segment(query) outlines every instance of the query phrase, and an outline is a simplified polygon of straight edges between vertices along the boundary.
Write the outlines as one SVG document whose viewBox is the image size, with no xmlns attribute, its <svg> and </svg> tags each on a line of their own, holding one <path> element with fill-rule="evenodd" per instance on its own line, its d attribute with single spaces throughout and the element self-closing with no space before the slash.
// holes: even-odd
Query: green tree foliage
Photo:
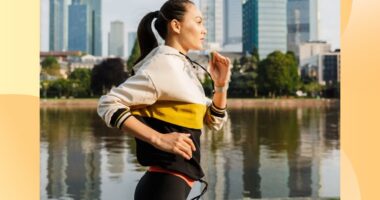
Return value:
<svg viewBox="0 0 380 200">
<path fill-rule="evenodd" d="M 46 73 L 52 76 L 54 76 L 61 77 L 60 70 L 60 66 L 56 58 L 51 56 L 47 56 L 41 63 L 42 69 L 42 73 Z"/>
<path fill-rule="evenodd" d="M 277 95 L 292 95 L 296 90 L 299 84 L 299 77 L 297 71 L 297 63 L 293 54 L 289 53 L 285 54 L 279 51 L 275 51 L 268 55 L 266 59 L 262 60 L 259 64 L 258 69 L 258 79 L 260 91 L 264 94 L 274 97 Z"/>
<path fill-rule="evenodd" d="M 136 64 L 136 62 L 139 58 L 141 54 L 140 51 L 140 49 L 139 44 L 137 39 L 136 39 L 133 46 L 131 55 L 129 57 L 127 61 L 127 64 L 128 72 L 131 72 L 132 71 L 132 67 Z"/>
<path fill-rule="evenodd" d="M 91 81 L 91 70 L 89 69 L 77 68 L 79 69 L 75 69 L 69 76 L 69 79 L 72 91 L 72 96 L 75 97 L 87 97 L 91 96 L 91 87 L 90 89 Z"/>
<path fill-rule="evenodd" d="M 255 61 L 255 62 L 257 65 L 260 60 L 258 49 L 255 47 L 254 47 L 251 53 L 252 55 L 252 60 Z"/>
<path fill-rule="evenodd" d="M 236 58 L 233 60 L 233 63 L 232 72 L 238 72 L 240 69 L 240 64 Z"/>
<path fill-rule="evenodd" d="M 92 71 L 91 80 L 91 89 L 95 95 L 100 95 L 104 94 L 109 91 L 112 87 L 117 86 L 126 80 L 128 76 L 127 72 L 124 71 L 124 67 L 123 60 L 119 58 L 109 58 L 96 65 L 95 65 Z"/>
<path fill-rule="evenodd" d="M 71 90 L 71 86 L 70 81 L 66 79 L 61 78 L 53 81 L 50 81 L 49 86 L 48 92 L 48 96 L 53 97 L 57 97 L 59 98 L 63 96 L 67 97 L 70 96 Z"/>
<path fill-rule="evenodd" d="M 257 97 L 257 68 L 259 61 L 259 56 L 257 50 L 254 49 L 251 56 L 248 54 L 241 57 L 239 61 L 235 59 L 233 63 L 229 93 L 229 97 Z"/>
<path fill-rule="evenodd" d="M 213 90 L 212 85 L 212 81 L 210 77 L 209 76 L 205 76 L 205 78 L 202 84 L 203 87 L 206 95 L 209 96 L 211 96 Z"/>
<path fill-rule="evenodd" d="M 320 95 L 323 89 L 323 86 L 318 83 L 317 81 L 312 81 L 314 82 L 304 83 L 302 84 L 301 89 L 302 91 L 306 92 L 309 97 L 315 97 Z"/>
<path fill-rule="evenodd" d="M 256 78 L 257 76 L 256 72 L 248 72 L 244 73 L 236 72 L 232 72 L 231 77 L 231 81 L 229 85 L 229 89 L 228 93 L 229 97 L 251 97 L 256 96 Z"/>
</svg>

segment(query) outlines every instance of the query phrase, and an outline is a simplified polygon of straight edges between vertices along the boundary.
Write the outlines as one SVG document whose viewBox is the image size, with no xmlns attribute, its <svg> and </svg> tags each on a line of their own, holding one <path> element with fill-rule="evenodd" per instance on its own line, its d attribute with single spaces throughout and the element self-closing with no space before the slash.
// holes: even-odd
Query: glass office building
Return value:
<svg viewBox="0 0 380 200">
<path fill-rule="evenodd" d="M 224 0 L 224 44 L 228 44 L 241 43 L 242 41 L 242 0 Z"/>
<path fill-rule="evenodd" d="M 310 40 L 310 0 L 288 0 L 287 11 L 288 40 L 287 41 L 288 50 L 294 52 L 298 55 L 298 47 L 301 43 L 306 42 Z"/>
<path fill-rule="evenodd" d="M 245 0 L 243 3 L 243 52 L 252 52 L 253 48 L 258 48 L 260 59 L 264 59 L 269 54 L 276 50 L 287 52 L 287 0 Z"/>
<path fill-rule="evenodd" d="M 109 37 L 108 42 L 109 40 L 108 49 L 108 55 L 110 55 L 120 57 L 124 57 L 124 23 L 121 21 L 112 21 L 111 24 L 110 28 Z"/>
<path fill-rule="evenodd" d="M 68 0 L 50 0 L 49 33 L 49 51 L 62 51 L 78 49 L 89 54 L 98 56 L 102 55 L 101 18 L 101 0 L 72 0 L 70 6 L 68 6 Z M 86 29 L 85 33 L 86 35 L 84 40 L 83 38 L 83 30 Z"/>
<path fill-rule="evenodd" d="M 67 7 L 68 3 L 67 0 L 50 0 L 49 5 L 49 50 L 52 51 L 63 51 L 67 50 L 67 24 L 68 26 L 67 17 Z"/>
<path fill-rule="evenodd" d="M 68 49 L 74 51 L 78 51 L 87 52 L 87 28 L 87 7 L 86 5 L 82 5 L 77 1 L 73 1 L 73 2 L 69 7 L 69 26 L 68 31 L 69 29 L 68 38 Z"/>
<path fill-rule="evenodd" d="M 101 20 L 102 12 L 101 0 L 92 0 L 92 12 L 91 10 L 92 20 L 93 24 L 91 32 L 92 32 L 92 47 L 91 51 L 92 55 L 99 56 L 103 55 L 102 54 L 102 29 L 101 24 L 102 24 Z"/>
<path fill-rule="evenodd" d="M 204 17 L 204 24 L 207 30 L 206 41 L 208 43 L 215 43 L 219 45 L 220 47 L 223 43 L 224 35 L 224 30 L 223 25 L 224 27 L 223 19 L 224 21 L 223 12 L 223 6 L 224 0 L 200 0 L 200 9 Z"/>
</svg>

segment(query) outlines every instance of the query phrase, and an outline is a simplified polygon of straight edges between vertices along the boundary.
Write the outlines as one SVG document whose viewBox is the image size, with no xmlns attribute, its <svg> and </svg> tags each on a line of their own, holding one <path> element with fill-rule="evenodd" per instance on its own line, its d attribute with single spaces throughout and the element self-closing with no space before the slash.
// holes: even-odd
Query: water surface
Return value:
<svg viewBox="0 0 380 200">
<path fill-rule="evenodd" d="M 201 137 L 202 165 L 206 175 L 205 179 L 209 184 L 209 189 L 204 199 L 240 199 L 244 197 L 255 198 L 294 197 L 339 197 L 340 188 L 339 166 L 340 152 L 339 129 L 339 108 L 309 108 L 305 109 L 238 109 L 229 111 L 229 119 L 223 130 L 219 132 L 213 132 L 206 129 Z M 135 143 L 133 138 L 114 129 L 108 129 L 97 115 L 95 109 L 83 109 L 41 108 L 41 143 L 40 147 L 41 159 L 41 199 L 87 199 L 120 200 L 133 199 L 134 188 L 146 169 L 137 163 L 135 153 Z M 200 185 L 196 183 L 190 196 L 196 195 L 200 190 Z"/>
</svg>

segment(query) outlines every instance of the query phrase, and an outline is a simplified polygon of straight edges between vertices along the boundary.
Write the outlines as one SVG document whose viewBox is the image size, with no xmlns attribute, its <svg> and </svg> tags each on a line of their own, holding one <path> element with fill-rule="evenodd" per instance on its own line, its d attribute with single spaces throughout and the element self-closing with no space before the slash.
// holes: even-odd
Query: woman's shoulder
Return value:
<svg viewBox="0 0 380 200">
<path fill-rule="evenodd" d="M 179 53 L 177 50 L 177 52 L 169 48 L 168 50 L 167 46 L 162 46 L 160 47 L 156 47 L 158 48 L 155 52 L 154 54 L 149 55 L 149 58 L 145 60 L 145 62 L 141 65 L 141 69 L 145 71 L 160 70 L 167 70 L 178 69 L 182 66 L 184 66 L 184 61 L 182 57 Z"/>
</svg>

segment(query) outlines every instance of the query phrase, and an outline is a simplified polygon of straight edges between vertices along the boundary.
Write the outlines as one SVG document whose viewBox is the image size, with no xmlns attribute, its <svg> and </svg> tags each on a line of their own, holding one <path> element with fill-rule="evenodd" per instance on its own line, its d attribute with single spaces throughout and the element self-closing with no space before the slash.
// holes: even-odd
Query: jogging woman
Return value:
<svg viewBox="0 0 380 200">
<path fill-rule="evenodd" d="M 215 52 L 212 57 L 210 64 L 210 75 L 214 84 L 214 92 L 212 100 L 206 97 L 201 84 L 191 69 L 200 65 L 186 56 L 189 50 L 202 50 L 206 32 L 202 14 L 192 1 L 186 0 L 168 0 L 159 11 L 151 12 L 144 16 L 138 27 L 138 39 L 141 55 L 133 68 L 135 73 L 123 83 L 99 99 L 98 113 L 109 127 L 116 127 L 136 137 L 137 158 L 140 165 L 150 166 L 137 185 L 135 195 L 135 200 L 177 200 L 186 199 L 195 181 L 205 182 L 201 179 L 204 175 L 200 163 L 200 142 L 201 130 L 204 124 L 215 130 L 220 130 L 227 119 L 226 106 L 227 87 L 230 75 L 230 60 Z M 152 30 L 152 21 L 154 27 L 165 43 L 159 46 Z M 193 199 L 199 199 L 207 187 L 207 182 L 205 187 L 200 195 Z"/>
</svg>

